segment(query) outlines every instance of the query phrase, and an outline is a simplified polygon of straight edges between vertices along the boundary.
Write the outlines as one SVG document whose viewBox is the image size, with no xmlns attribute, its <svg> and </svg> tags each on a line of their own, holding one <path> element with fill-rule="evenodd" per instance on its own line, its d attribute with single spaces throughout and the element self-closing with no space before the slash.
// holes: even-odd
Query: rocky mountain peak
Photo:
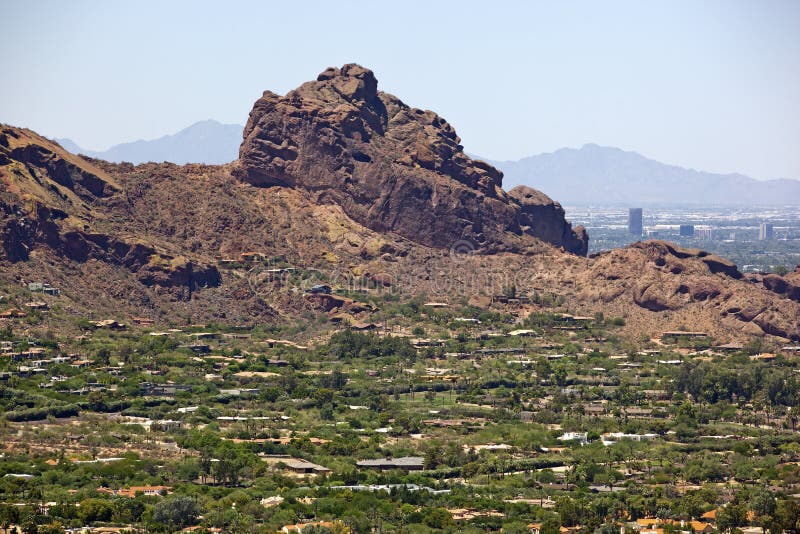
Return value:
<svg viewBox="0 0 800 534">
<path fill-rule="evenodd" d="M 367 102 L 373 102 L 378 94 L 377 87 L 378 83 L 374 73 L 370 70 L 355 64 L 347 64 L 340 68 L 330 67 L 318 75 L 317 82 L 328 82 L 344 97 L 349 100 L 359 100 Z"/>
<path fill-rule="evenodd" d="M 586 236 L 582 231 L 577 235 L 558 209 L 532 210 L 535 201 L 527 200 L 525 215 L 521 205 L 502 190 L 502 173 L 489 164 L 467 156 L 453 126 L 434 112 L 410 107 L 394 96 L 378 90 L 378 82 L 373 72 L 356 64 L 347 64 L 340 68 L 327 68 L 317 78 L 282 96 L 268 91 L 255 103 L 244 131 L 239 161 L 233 173 L 242 180 L 256 186 L 280 186 L 306 189 L 320 202 L 338 204 L 349 217 L 373 230 L 394 233 L 418 243 L 441 248 L 451 247 L 457 242 L 467 240 L 479 251 L 523 251 L 535 246 L 535 237 L 580 254 L 585 254 Z M 531 217 L 549 217 L 532 224 Z M 547 227 L 547 233 L 537 233 L 539 227 Z"/>
</svg>

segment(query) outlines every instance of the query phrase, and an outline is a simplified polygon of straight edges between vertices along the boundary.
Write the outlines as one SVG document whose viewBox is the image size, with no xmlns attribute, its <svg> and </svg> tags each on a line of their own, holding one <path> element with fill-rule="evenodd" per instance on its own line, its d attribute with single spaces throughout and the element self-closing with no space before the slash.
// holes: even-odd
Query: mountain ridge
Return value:
<svg viewBox="0 0 800 534">
<path fill-rule="evenodd" d="M 503 171 L 508 184 L 533 186 L 564 203 L 685 204 L 704 204 L 741 205 L 751 204 L 785 205 L 787 201 L 800 203 L 800 181 L 786 178 L 770 180 L 758 180 L 739 173 L 720 174 L 686 168 L 676 165 L 662 163 L 633 151 L 587 143 L 579 148 L 562 148 L 555 151 L 511 161 L 489 161 Z"/>
<path fill-rule="evenodd" d="M 175 133 L 148 140 L 139 140 L 121 143 L 101 151 L 85 150 L 69 138 L 59 138 L 53 139 L 70 152 L 117 163 L 128 162 L 135 164 L 150 162 L 169 162 L 179 164 L 197 163 L 210 164 L 224 164 L 235 160 L 241 140 L 242 126 L 237 124 L 224 124 L 212 119 L 206 119 L 195 123 Z"/>
<path fill-rule="evenodd" d="M 789 198 L 800 204 L 800 180 L 789 178 L 761 180 L 739 173 L 715 173 L 658 161 L 634 151 L 593 143 L 586 143 L 578 148 L 566 147 L 514 160 L 494 160 L 473 154 L 469 156 L 491 163 L 505 174 L 504 186 L 508 190 L 519 184 L 535 187 L 563 203 L 588 203 L 659 205 L 703 204 L 742 205 L 756 203 L 767 205 L 784 205 Z M 124 142 L 102 151 L 85 150 L 69 138 L 53 139 L 70 152 L 117 163 L 127 161 L 136 164 L 152 161 L 156 162 L 222 164 L 238 159 L 242 125 L 220 123 L 212 119 L 195 122 L 176 133 L 155 139 Z M 644 180 L 639 183 L 639 189 L 629 187 L 637 183 L 627 174 L 632 164 L 638 164 Z M 584 168 L 574 169 L 576 156 L 590 156 Z M 659 183 L 646 178 L 654 176 L 663 176 Z M 624 177 L 624 182 L 614 183 L 614 176 Z M 683 188 L 675 190 L 676 181 Z M 641 182 L 650 185 L 642 189 Z"/>
<path fill-rule="evenodd" d="M 45 326 L 58 325 L 67 309 L 72 316 L 146 317 L 163 324 L 218 323 L 236 325 L 272 323 L 306 314 L 348 314 L 358 321 L 378 320 L 373 311 L 346 297 L 348 287 L 489 307 L 493 298 L 508 291 L 531 298 L 531 312 L 542 308 L 534 301 L 543 295 L 562 312 L 623 317 L 626 335 L 652 337 L 687 324 L 726 340 L 768 335 L 800 341 L 800 268 L 785 276 L 743 274 L 726 258 L 660 241 L 649 241 L 587 257 L 558 241 L 568 237 L 584 245 L 586 234 L 570 227 L 559 204 L 537 190 L 521 186 L 506 192 L 501 188 L 502 174 L 488 164 L 467 157 L 453 128 L 434 112 L 408 107 L 394 96 L 379 92 L 372 72 L 354 64 L 331 69 L 282 97 L 268 91 L 254 104 L 237 161 L 226 165 L 120 164 L 74 155 L 30 130 L 0 125 L 0 276 L 9 287 L 43 280 L 61 289 L 57 312 L 46 316 Z M 309 290 L 321 281 L 342 292 L 320 296 Z"/>
</svg>

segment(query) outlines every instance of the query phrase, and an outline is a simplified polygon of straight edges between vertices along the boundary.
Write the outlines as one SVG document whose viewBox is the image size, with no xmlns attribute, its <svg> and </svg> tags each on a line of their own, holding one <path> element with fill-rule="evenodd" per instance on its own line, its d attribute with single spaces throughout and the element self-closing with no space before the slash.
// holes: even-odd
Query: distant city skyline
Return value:
<svg viewBox="0 0 800 534">
<path fill-rule="evenodd" d="M 204 119 L 243 124 L 252 105 L 264 89 L 283 94 L 330 66 L 354 61 L 375 70 L 380 89 L 398 96 L 410 105 L 434 110 L 455 126 L 467 151 L 495 160 L 510 160 L 589 143 L 623 148 L 680 166 L 718 173 L 740 173 L 759 179 L 800 177 L 800 3 L 789 0 L 644 3 L 631 1 L 498 3 L 456 2 L 365 3 L 359 2 L 308 2 L 299 6 L 240 1 L 224 5 L 205 1 L 113 3 L 93 0 L 69 2 L 8 0 L 0 4 L 0 31 L 5 35 L 0 63 L 5 82 L 0 89 L 0 122 L 29 127 L 48 137 L 67 137 L 88 150 L 103 150 L 118 143 L 162 137 Z"/>
</svg>

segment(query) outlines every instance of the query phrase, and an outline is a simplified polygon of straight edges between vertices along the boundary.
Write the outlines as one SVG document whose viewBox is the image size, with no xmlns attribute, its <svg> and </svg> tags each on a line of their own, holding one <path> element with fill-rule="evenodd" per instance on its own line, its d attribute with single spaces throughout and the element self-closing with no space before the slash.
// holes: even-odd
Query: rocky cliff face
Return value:
<svg viewBox="0 0 800 534">
<path fill-rule="evenodd" d="M 743 275 L 731 261 L 699 249 L 687 249 L 668 242 L 655 240 L 636 243 L 625 248 L 608 251 L 591 258 L 587 268 L 575 276 L 580 292 L 579 298 L 585 302 L 593 301 L 607 305 L 614 303 L 631 304 L 653 313 L 643 316 L 644 321 L 654 321 L 661 316 L 677 316 L 685 318 L 684 325 L 699 330 L 718 331 L 723 328 L 738 329 L 750 334 L 763 335 L 764 333 L 794 340 L 800 340 L 800 306 L 791 298 L 797 295 L 793 273 L 786 277 L 774 275 Z"/>
<path fill-rule="evenodd" d="M 351 63 L 340 68 L 331 68 L 283 97 L 268 91 L 255 103 L 244 131 L 239 161 L 234 173 L 244 181 L 257 186 L 284 186 L 309 190 L 318 202 L 338 204 L 349 217 L 373 230 L 394 233 L 423 245 L 445 249 L 465 240 L 482 252 L 526 251 L 536 238 L 585 256 L 588 238 L 583 228 L 572 229 L 560 207 L 541 193 L 510 195 L 502 191 L 502 173 L 489 164 L 468 158 L 453 127 L 436 113 L 409 107 L 395 97 L 377 90 L 377 81 L 372 71 Z"/>
<path fill-rule="evenodd" d="M 572 230 L 570 223 L 565 223 L 565 212 L 561 205 L 550 198 L 542 192 L 526 186 L 516 186 L 508 194 L 520 207 L 518 220 L 524 232 L 534 235 L 547 242 L 561 246 L 567 250 L 582 256 L 586 255 L 588 251 L 588 234 L 581 225 Z"/>
<path fill-rule="evenodd" d="M 28 260 L 34 249 L 45 247 L 62 257 L 80 263 L 96 260 L 127 268 L 144 285 L 175 289 L 176 295 L 203 287 L 220 285 L 220 276 L 215 266 L 203 264 L 176 254 L 167 253 L 130 235 L 125 235 L 108 226 L 107 219 L 117 216 L 112 213 L 126 202 L 122 189 L 108 173 L 85 159 L 68 153 L 58 145 L 27 130 L 3 126 L 0 130 L 0 182 L 4 186 L 0 194 L 0 261 L 20 262 Z"/>
</svg>

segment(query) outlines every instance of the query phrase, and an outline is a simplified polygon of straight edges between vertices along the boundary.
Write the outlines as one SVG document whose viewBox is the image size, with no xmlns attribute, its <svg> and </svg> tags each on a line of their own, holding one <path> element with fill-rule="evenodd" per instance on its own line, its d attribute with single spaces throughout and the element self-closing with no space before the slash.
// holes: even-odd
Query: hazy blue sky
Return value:
<svg viewBox="0 0 800 534">
<path fill-rule="evenodd" d="M 318 2 L 70 1 L 0 0 L 0 122 L 30 127 L 49 137 L 69 137 L 87 149 L 102 149 L 123 141 L 162 136 L 205 118 L 243 124 L 254 100 L 267 88 L 282 94 L 331 66 L 355 61 L 374 70 L 381 89 L 395 94 L 411 105 L 435 110 L 455 126 L 467 151 L 495 159 L 510 159 L 589 142 L 622 147 L 665 162 L 717 172 L 739 171 L 759 178 L 800 177 L 800 1 L 655 1 L 447 2 L 395 2 L 327 0 Z"/>
</svg>

